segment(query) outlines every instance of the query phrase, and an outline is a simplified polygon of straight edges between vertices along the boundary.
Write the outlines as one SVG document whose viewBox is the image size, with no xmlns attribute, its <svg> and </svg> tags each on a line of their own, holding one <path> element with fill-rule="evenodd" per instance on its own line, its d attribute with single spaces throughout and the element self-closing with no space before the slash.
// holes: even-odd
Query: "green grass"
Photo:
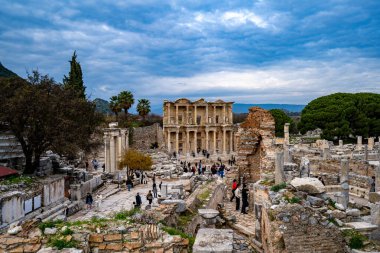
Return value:
<svg viewBox="0 0 380 253">
<path fill-rule="evenodd" d="M 66 228 L 65 230 L 60 233 L 63 235 L 72 235 L 74 233 L 70 228 Z"/>
<path fill-rule="evenodd" d="M 342 231 L 342 232 L 344 236 L 349 238 L 349 247 L 353 249 L 361 249 L 364 245 L 364 241 L 368 240 L 367 239 L 367 237 L 352 229 L 348 230 L 346 230 Z"/>
<path fill-rule="evenodd" d="M 78 244 L 78 242 L 74 240 L 68 241 L 67 242 L 64 238 L 52 237 L 51 237 L 48 242 L 48 245 L 58 248 L 58 250 L 62 250 L 64 248 L 76 248 Z"/>
<path fill-rule="evenodd" d="M 206 189 L 206 190 L 202 192 L 202 193 L 197 196 L 200 201 L 203 202 L 204 202 L 210 197 L 211 191 L 210 189 Z"/>
<path fill-rule="evenodd" d="M 57 225 L 60 225 L 64 223 L 64 221 L 60 220 L 56 220 L 58 221 L 49 221 L 43 222 L 40 224 L 39 225 L 40 230 L 43 232 L 44 232 L 45 228 L 50 228 L 57 227 Z"/>
<path fill-rule="evenodd" d="M 181 213 L 178 217 L 178 226 L 182 227 L 186 227 L 192 220 L 194 218 L 195 214 L 193 214 L 187 211 L 186 213 L 182 214 Z"/>
<path fill-rule="evenodd" d="M 18 184 L 23 183 L 29 185 L 33 182 L 33 179 L 31 177 L 20 175 L 22 176 L 17 175 L 13 175 L 1 181 L 1 184 L 7 185 Z"/>
<path fill-rule="evenodd" d="M 117 220 L 126 220 L 131 217 L 135 214 L 137 213 L 141 213 L 141 210 L 137 208 L 134 208 L 130 210 L 126 210 L 116 213 L 117 214 L 113 217 Z"/>
<path fill-rule="evenodd" d="M 187 238 L 189 241 L 189 248 L 192 249 L 192 247 L 195 241 L 195 237 L 192 236 L 185 233 L 181 231 L 176 228 L 165 226 L 164 227 L 163 225 L 162 230 L 166 232 L 170 235 L 178 235 L 182 237 L 183 238 Z"/>
<path fill-rule="evenodd" d="M 286 188 L 286 184 L 284 181 L 283 183 L 275 185 L 270 188 L 271 191 L 277 192 L 281 190 L 282 189 Z"/>
</svg>

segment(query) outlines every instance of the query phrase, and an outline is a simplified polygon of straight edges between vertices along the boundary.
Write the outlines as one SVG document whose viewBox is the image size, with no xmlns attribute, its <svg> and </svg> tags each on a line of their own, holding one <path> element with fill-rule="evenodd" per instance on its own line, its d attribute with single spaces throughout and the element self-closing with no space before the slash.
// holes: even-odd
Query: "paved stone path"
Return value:
<svg viewBox="0 0 380 253">
<path fill-rule="evenodd" d="M 142 200 L 142 209 L 144 209 L 148 203 L 146 196 L 149 190 L 152 190 L 152 183 L 151 181 L 146 184 L 140 184 L 132 188 L 130 192 L 124 186 L 120 191 L 100 201 L 99 207 L 96 207 L 96 203 L 97 199 L 96 194 L 93 194 L 94 202 L 94 206 L 89 210 L 85 209 L 80 211 L 72 216 L 68 219 L 72 221 L 77 220 L 83 220 L 90 219 L 94 216 L 102 217 L 125 210 L 129 210 L 133 208 L 133 202 L 135 202 L 135 197 L 138 191 L 140 195 Z M 163 181 L 163 183 L 178 184 L 186 184 L 185 180 L 172 180 L 168 181 Z M 106 192 L 118 187 L 114 184 L 106 186 L 111 189 L 103 189 L 102 192 Z M 159 178 L 157 182 L 162 182 Z M 160 191 L 158 187 L 158 194 L 160 194 Z M 158 201 L 155 198 L 153 202 Z"/>
</svg>

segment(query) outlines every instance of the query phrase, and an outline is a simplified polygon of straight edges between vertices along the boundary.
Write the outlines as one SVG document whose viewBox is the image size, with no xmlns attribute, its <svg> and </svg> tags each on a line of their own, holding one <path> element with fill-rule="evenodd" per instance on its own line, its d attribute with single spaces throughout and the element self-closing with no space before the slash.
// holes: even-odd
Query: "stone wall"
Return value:
<svg viewBox="0 0 380 253">
<path fill-rule="evenodd" d="M 159 148 L 161 148 L 164 146 L 163 131 L 159 123 L 152 124 L 154 125 L 143 127 L 133 128 L 133 132 L 131 133 L 132 137 L 132 143 L 131 148 L 142 150 L 146 150 L 150 149 L 151 145 L 156 142 L 158 143 Z"/>
<path fill-rule="evenodd" d="M 65 198 L 64 193 L 64 178 L 63 177 L 59 177 L 50 180 L 44 184 L 43 189 L 43 204 L 44 206 L 48 206 L 56 202 L 61 201 Z"/>
<path fill-rule="evenodd" d="M 239 169 L 239 174 L 244 177 L 246 182 L 257 182 L 262 176 L 264 174 L 273 176 L 274 168 L 275 138 L 275 122 L 273 117 L 270 112 L 258 107 L 253 107 L 249 109 L 249 114 L 244 122 L 240 126 L 236 135 L 237 145 L 237 165 Z"/>
<path fill-rule="evenodd" d="M 1 208 L 0 224 L 9 224 L 17 220 L 22 217 L 24 217 L 24 210 L 23 206 L 24 202 L 24 197 L 22 193 L 20 192 L 15 192 L 8 195 L 3 196 L 0 200 L 0 210 Z"/>
</svg>

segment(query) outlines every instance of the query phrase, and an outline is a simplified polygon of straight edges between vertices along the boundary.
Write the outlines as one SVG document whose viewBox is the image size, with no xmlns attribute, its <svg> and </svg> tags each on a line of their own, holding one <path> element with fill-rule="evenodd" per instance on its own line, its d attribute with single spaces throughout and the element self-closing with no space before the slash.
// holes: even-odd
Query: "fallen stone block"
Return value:
<svg viewBox="0 0 380 253">
<path fill-rule="evenodd" d="M 321 181 L 316 178 L 294 178 L 291 182 L 290 184 L 297 189 L 297 190 L 306 192 L 310 194 L 316 194 L 323 193 L 326 191 L 325 187 L 321 182 Z"/>
</svg>

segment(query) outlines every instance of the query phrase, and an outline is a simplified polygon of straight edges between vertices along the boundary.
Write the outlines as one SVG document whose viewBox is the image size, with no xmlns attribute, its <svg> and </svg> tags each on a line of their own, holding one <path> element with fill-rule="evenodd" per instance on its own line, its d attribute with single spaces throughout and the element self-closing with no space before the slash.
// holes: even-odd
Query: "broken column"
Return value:
<svg viewBox="0 0 380 253">
<path fill-rule="evenodd" d="M 279 184 L 284 182 L 285 181 L 284 164 L 284 153 L 282 152 L 276 152 L 275 161 L 275 184 Z"/>
<path fill-rule="evenodd" d="M 365 156 L 365 161 L 368 161 L 368 145 L 366 144 L 365 143 L 364 148 L 365 152 L 364 150 Z"/>
<path fill-rule="evenodd" d="M 373 150 L 374 146 L 374 142 L 375 138 L 373 137 L 369 137 L 368 140 L 368 150 Z"/>
<path fill-rule="evenodd" d="M 330 150 L 327 146 L 327 149 L 326 146 L 323 150 L 323 160 L 326 160 L 330 158 Z"/>
<path fill-rule="evenodd" d="M 285 145 L 289 145 L 290 144 L 289 135 L 289 131 L 290 123 L 285 123 L 284 128 L 284 143 Z"/>
<path fill-rule="evenodd" d="M 341 162 L 340 185 L 341 183 L 341 194 L 342 198 L 340 200 L 340 205 L 341 203 L 346 210 L 348 205 L 349 199 L 349 185 L 348 181 L 349 177 L 349 161 L 346 159 L 342 159 Z"/>
<path fill-rule="evenodd" d="M 376 192 L 380 192 L 380 164 L 376 166 L 375 171 L 375 190 Z"/>
<path fill-rule="evenodd" d="M 362 150 L 362 136 L 357 136 L 357 144 L 356 149 L 358 150 Z"/>
<path fill-rule="evenodd" d="M 343 148 L 343 140 L 339 140 L 339 148 Z"/>
</svg>

